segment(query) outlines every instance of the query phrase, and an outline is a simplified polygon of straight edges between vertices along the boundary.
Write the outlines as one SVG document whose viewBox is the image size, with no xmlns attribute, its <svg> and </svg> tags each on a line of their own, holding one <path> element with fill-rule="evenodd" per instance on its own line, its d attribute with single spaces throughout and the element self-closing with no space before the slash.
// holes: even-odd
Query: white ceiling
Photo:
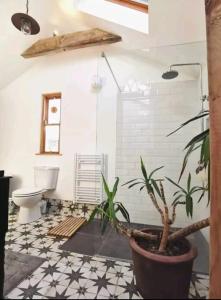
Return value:
<svg viewBox="0 0 221 300">
<path fill-rule="evenodd" d="M 85 14 L 78 12 L 74 9 L 74 1 L 80 1 L 78 0 L 30 0 L 30 8 L 29 6 L 30 15 L 34 17 L 39 23 L 41 27 L 41 33 L 37 36 L 25 36 L 20 32 L 14 28 L 11 22 L 11 16 L 17 12 L 25 12 L 26 0 L 0 0 L 0 66 L 2 75 L 0 78 L 0 90 L 42 58 L 26 60 L 21 57 L 21 53 L 38 39 L 51 36 L 54 30 L 58 30 L 59 33 L 67 33 L 96 27 L 116 33 L 121 35 L 123 39 L 123 43 L 114 44 L 112 49 L 121 48 L 131 50 L 142 49 L 151 47 L 151 41 L 146 34 L 141 33 L 116 24 L 111 23 L 101 19 Z M 175 62 L 175 57 L 171 55 L 172 51 L 164 51 L 163 63 L 165 64 Z M 144 54 L 139 51 L 140 55 L 150 56 L 150 58 L 158 61 L 161 59 L 158 52 L 154 50 Z M 180 58 L 179 52 L 176 53 L 177 59 Z M 199 51 L 194 54 L 198 58 Z M 192 52 L 191 47 L 189 51 L 190 55 Z M 169 60 L 168 56 L 174 59 Z M 161 0 L 165 2 L 170 0 Z"/>
<path fill-rule="evenodd" d="M 76 11 L 74 9 L 74 4 L 73 0 L 30 0 L 29 12 L 38 21 L 41 27 L 40 35 L 36 36 L 25 36 L 20 32 L 14 28 L 11 22 L 11 16 L 17 12 L 25 12 L 26 8 L 26 0 L 0 0 L 0 67 L 4 75 L 0 77 L 0 89 L 5 86 L 35 63 L 37 59 L 27 60 L 23 59 L 20 55 L 23 51 L 37 40 L 37 39 L 51 36 L 56 28 L 60 34 L 97 27 L 119 34 L 123 37 L 124 42 L 120 43 L 120 47 L 130 47 L 135 44 L 130 42 L 136 38 L 136 46 L 145 45 L 147 37 L 143 34 L 105 21 Z"/>
</svg>

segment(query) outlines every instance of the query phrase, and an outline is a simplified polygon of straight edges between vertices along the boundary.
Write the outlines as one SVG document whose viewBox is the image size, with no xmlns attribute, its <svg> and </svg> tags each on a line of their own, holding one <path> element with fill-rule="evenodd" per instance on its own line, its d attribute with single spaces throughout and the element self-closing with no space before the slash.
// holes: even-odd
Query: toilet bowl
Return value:
<svg viewBox="0 0 221 300">
<path fill-rule="evenodd" d="M 35 167 L 34 170 L 35 187 L 21 189 L 13 191 L 12 195 L 12 199 L 15 204 L 20 208 L 18 219 L 18 224 L 25 224 L 33 222 L 41 218 L 41 202 L 43 194 L 48 191 L 54 190 L 56 189 L 58 176 L 59 168 L 55 167 L 50 167 L 43 166 L 39 167 Z"/>
<path fill-rule="evenodd" d="M 40 202 L 41 202 L 43 191 L 42 189 L 36 188 L 32 187 L 34 188 L 29 188 L 21 189 L 17 190 L 12 193 L 12 198 L 14 202 L 20 209 L 18 219 L 18 223 L 21 224 L 25 224 L 33 222 L 41 218 Z"/>
</svg>

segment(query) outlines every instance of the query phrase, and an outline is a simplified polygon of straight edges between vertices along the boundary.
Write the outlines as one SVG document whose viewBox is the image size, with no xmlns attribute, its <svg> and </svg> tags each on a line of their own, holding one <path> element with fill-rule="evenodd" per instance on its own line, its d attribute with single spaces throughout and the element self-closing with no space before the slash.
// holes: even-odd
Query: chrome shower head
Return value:
<svg viewBox="0 0 221 300">
<path fill-rule="evenodd" d="M 175 78 L 178 77 L 179 73 L 177 72 L 179 71 L 173 70 L 170 69 L 170 70 L 164 73 L 163 72 L 162 78 L 166 80 L 170 80 Z"/>
</svg>

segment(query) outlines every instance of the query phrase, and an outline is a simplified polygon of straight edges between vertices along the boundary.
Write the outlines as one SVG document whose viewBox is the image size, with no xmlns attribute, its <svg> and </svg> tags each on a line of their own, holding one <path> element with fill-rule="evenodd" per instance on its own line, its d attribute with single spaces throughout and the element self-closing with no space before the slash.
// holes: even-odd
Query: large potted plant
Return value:
<svg viewBox="0 0 221 300">
<path fill-rule="evenodd" d="M 124 184 L 130 189 L 137 186 L 141 190 L 146 189 L 148 197 L 158 212 L 162 223 L 162 227 L 158 229 L 145 228 L 142 230 L 138 230 L 130 228 L 130 217 L 128 212 L 122 203 L 115 200 L 119 183 L 119 178 L 116 179 L 113 189 L 110 189 L 104 177 L 103 182 L 106 195 L 106 200 L 96 207 L 91 215 L 90 222 L 98 215 L 101 221 L 102 233 L 109 222 L 120 234 L 127 236 L 132 250 L 134 266 L 134 271 L 138 290 L 144 299 L 183 299 L 188 298 L 192 271 L 193 262 L 197 255 L 197 251 L 186 238 L 189 235 L 208 226 L 210 222 L 209 218 L 197 222 L 184 228 L 176 230 L 172 228 L 176 220 L 177 206 L 184 206 L 188 217 L 193 217 L 194 197 L 198 197 L 198 203 L 202 199 L 208 189 L 208 184 L 200 186 L 192 186 L 192 177 L 190 173 L 187 177 L 187 181 L 186 188 L 167 177 L 163 178 L 156 178 L 157 173 L 162 167 L 148 173 L 141 157 L 141 166 L 142 178 L 134 179 Z M 209 161 L 209 154 L 206 154 L 208 133 L 196 137 L 186 146 L 187 152 L 185 156 L 180 178 L 184 171 L 190 154 L 194 151 L 197 146 L 201 147 L 201 155 L 200 165 L 204 162 L 203 168 L 208 167 Z M 172 184 L 177 188 L 170 202 L 166 198 L 164 186 L 165 182 Z M 119 214 L 121 214 L 127 223 L 119 221 Z"/>
</svg>

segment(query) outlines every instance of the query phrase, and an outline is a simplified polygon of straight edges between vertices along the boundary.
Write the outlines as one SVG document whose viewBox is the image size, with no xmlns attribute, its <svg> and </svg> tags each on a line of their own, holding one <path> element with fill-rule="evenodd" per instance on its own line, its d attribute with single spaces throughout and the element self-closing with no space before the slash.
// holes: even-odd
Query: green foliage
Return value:
<svg viewBox="0 0 221 300">
<path fill-rule="evenodd" d="M 110 189 L 103 175 L 102 174 L 102 178 L 105 192 L 106 196 L 107 199 L 97 206 L 96 207 L 92 213 L 90 217 L 89 222 L 90 222 L 95 219 L 96 215 L 100 218 L 101 224 L 101 228 L 102 234 L 104 233 L 106 229 L 108 224 L 110 223 L 114 226 L 116 226 L 119 221 L 117 216 L 120 211 L 121 214 L 126 222 L 130 223 L 130 219 L 129 214 L 123 204 L 119 202 L 115 202 L 115 199 L 119 183 L 119 178 L 116 178 L 112 191 Z"/>
<path fill-rule="evenodd" d="M 209 174 L 210 162 L 210 144 L 209 140 L 210 134 L 210 130 L 208 129 L 199 134 L 192 138 L 188 144 L 186 145 L 185 150 L 187 151 L 184 158 L 178 183 L 181 179 L 184 173 L 189 159 L 192 153 L 198 149 L 200 149 L 200 155 L 199 164 L 208 170 Z M 168 135 L 169 136 L 173 134 L 181 129 L 187 125 L 191 123 L 209 116 L 209 111 L 204 111 L 198 115 L 182 124 L 179 128 Z M 208 183 L 207 189 L 209 192 L 210 186 L 210 182 L 208 179 Z M 208 178 L 210 178 L 210 173 L 209 175 L 208 173 Z"/>
<path fill-rule="evenodd" d="M 178 188 L 178 190 L 174 193 L 173 197 L 173 201 L 172 205 L 185 205 L 186 207 L 186 212 L 188 217 L 192 217 L 193 215 L 193 195 L 200 192 L 200 196 L 198 200 L 198 202 L 202 199 L 205 194 L 206 190 L 204 187 L 196 186 L 192 186 L 192 177 L 190 173 L 189 172 L 189 176 L 188 176 L 186 188 L 183 187 L 178 183 L 167 177 L 165 177 L 168 181 Z M 146 189 L 148 193 L 153 193 L 153 194 L 158 196 L 160 200 L 162 200 L 165 205 L 165 201 L 161 193 L 158 183 L 158 182 L 163 179 L 154 179 L 153 176 L 158 171 L 162 169 L 164 167 L 160 167 L 151 172 L 149 176 L 143 161 L 141 157 L 141 169 L 143 176 L 143 178 L 139 178 L 131 180 L 125 183 L 123 186 L 128 185 L 128 189 L 135 187 L 136 185 L 140 185 L 140 190 Z"/>
<path fill-rule="evenodd" d="M 187 165 L 188 161 L 189 158 L 192 153 L 201 147 L 201 145 L 195 146 L 195 144 L 194 144 L 190 146 L 186 153 L 184 158 L 182 167 L 178 182 L 180 182 L 181 179 L 183 175 Z"/>
<path fill-rule="evenodd" d="M 140 185 L 140 191 L 146 188 L 147 192 L 155 194 L 155 193 L 159 196 L 162 201 L 164 201 L 163 197 L 162 197 L 160 189 L 157 182 L 159 181 L 159 179 L 155 180 L 153 177 L 154 174 L 163 168 L 163 166 L 160 167 L 154 170 L 153 170 L 148 176 L 147 171 L 142 158 L 140 158 L 141 167 L 141 171 L 143 176 L 143 178 L 139 178 L 131 180 L 122 185 L 123 186 L 128 185 L 128 187 L 129 189 L 134 187 L 135 186 Z"/>
<path fill-rule="evenodd" d="M 195 145 L 199 143 L 202 143 L 203 144 L 207 138 L 209 134 L 209 129 L 207 129 L 196 136 L 189 142 L 185 148 L 186 149 L 188 149 L 191 145 Z"/>
<path fill-rule="evenodd" d="M 199 120 L 205 117 L 208 117 L 209 115 L 209 111 L 205 110 L 205 111 L 190 119 L 185 122 L 178 127 L 179 128 L 175 130 L 168 135 L 168 137 L 179 131 L 181 129 L 187 125 L 197 120 Z"/>
<path fill-rule="evenodd" d="M 185 188 L 181 187 L 178 183 L 175 182 L 171 179 L 167 177 L 166 178 L 168 181 L 178 188 L 178 189 L 173 195 L 175 198 L 172 204 L 173 205 L 181 204 L 186 206 L 186 210 L 187 216 L 192 218 L 193 216 L 193 195 L 196 193 L 201 192 L 198 202 L 202 199 L 206 191 L 204 187 L 194 186 L 192 188 L 191 184 L 192 178 L 190 172 L 188 178 L 187 183 L 187 187 Z"/>
</svg>

